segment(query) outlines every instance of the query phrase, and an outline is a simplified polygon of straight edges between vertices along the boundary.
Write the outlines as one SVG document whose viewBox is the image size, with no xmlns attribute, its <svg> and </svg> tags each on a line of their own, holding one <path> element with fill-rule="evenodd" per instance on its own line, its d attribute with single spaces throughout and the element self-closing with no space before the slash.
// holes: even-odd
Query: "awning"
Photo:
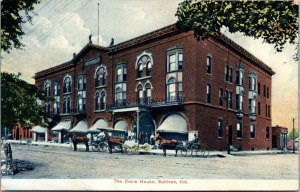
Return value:
<svg viewBox="0 0 300 192">
<path fill-rule="evenodd" d="M 115 124 L 114 129 L 115 130 L 116 130 L 128 132 L 128 126 L 126 122 L 124 121 L 119 121 Z"/>
<path fill-rule="evenodd" d="M 43 133 L 47 132 L 47 128 L 45 128 L 40 126 L 36 126 L 32 128 L 32 131 L 35 132 L 39 133 Z"/>
<path fill-rule="evenodd" d="M 53 127 L 51 131 L 56 131 L 69 130 L 71 127 L 71 121 L 69 120 L 63 120 L 65 121 L 60 121 L 54 128 Z"/>
<path fill-rule="evenodd" d="M 95 124 L 87 131 L 90 132 L 100 132 L 100 129 L 106 129 L 108 128 L 108 124 L 105 120 L 101 119 L 97 120 Z"/>
<path fill-rule="evenodd" d="M 159 127 L 157 130 L 157 132 L 165 132 L 180 133 L 184 133 L 184 134 L 188 133 L 187 128 L 187 124 L 185 119 L 181 116 L 177 114 L 172 114 L 167 117 Z"/>
<path fill-rule="evenodd" d="M 85 133 L 89 132 L 88 131 L 88 127 L 87 122 L 82 120 L 83 121 L 79 121 L 76 126 L 72 128 L 69 132 Z"/>
</svg>

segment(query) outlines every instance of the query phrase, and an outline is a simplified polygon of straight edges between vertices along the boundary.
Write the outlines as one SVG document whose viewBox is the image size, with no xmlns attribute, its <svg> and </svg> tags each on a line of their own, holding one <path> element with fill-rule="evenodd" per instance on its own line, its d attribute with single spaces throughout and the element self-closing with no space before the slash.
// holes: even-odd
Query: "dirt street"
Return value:
<svg viewBox="0 0 300 192">
<path fill-rule="evenodd" d="M 117 178 L 124 179 L 128 178 L 155 179 L 167 178 L 178 179 L 268 179 L 298 179 L 298 155 L 292 154 L 259 155 L 243 156 L 228 156 L 223 158 L 215 157 L 204 158 L 188 157 L 178 157 L 170 156 L 164 157 L 161 155 L 133 155 L 117 153 L 110 154 L 107 152 L 103 153 L 97 152 L 85 152 L 82 148 L 76 152 L 72 151 L 68 148 L 45 146 L 37 146 L 13 144 L 12 149 L 14 159 L 30 161 L 34 166 L 34 170 L 30 171 L 22 171 L 15 175 L 7 176 L 3 176 L 3 178 L 12 179 L 103 179 L 110 179 Z"/>
</svg>

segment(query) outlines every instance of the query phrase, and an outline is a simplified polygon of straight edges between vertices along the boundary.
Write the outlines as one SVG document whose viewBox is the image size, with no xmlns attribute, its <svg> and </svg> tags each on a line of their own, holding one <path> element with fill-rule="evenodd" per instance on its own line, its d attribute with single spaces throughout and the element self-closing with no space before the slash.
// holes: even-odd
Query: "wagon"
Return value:
<svg viewBox="0 0 300 192">
<path fill-rule="evenodd" d="M 189 142 L 185 143 L 183 142 L 178 145 L 177 145 L 175 150 L 179 152 L 181 155 L 182 156 L 186 157 L 187 156 L 206 157 L 209 155 L 209 149 L 207 145 L 203 143 Z"/>
</svg>

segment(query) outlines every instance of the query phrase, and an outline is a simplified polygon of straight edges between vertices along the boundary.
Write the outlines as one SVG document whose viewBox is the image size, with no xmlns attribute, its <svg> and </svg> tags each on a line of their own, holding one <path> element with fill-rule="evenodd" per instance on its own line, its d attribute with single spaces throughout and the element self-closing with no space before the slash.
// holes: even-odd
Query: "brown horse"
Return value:
<svg viewBox="0 0 300 192">
<path fill-rule="evenodd" d="M 173 139 L 169 140 L 162 137 L 161 135 L 157 134 L 156 135 L 156 141 L 159 141 L 159 143 L 163 148 L 163 155 L 166 156 L 166 147 L 169 146 L 175 147 L 180 143 L 177 140 Z M 177 148 L 175 148 L 175 152 L 176 152 L 175 156 L 177 156 Z"/>
<path fill-rule="evenodd" d="M 118 137 L 114 138 L 110 136 L 107 134 L 106 133 L 105 138 L 108 144 L 109 152 L 110 153 L 112 154 L 112 148 L 114 144 L 114 146 L 116 145 L 120 147 L 122 154 L 123 152 L 123 145 L 124 141 L 123 139 Z"/>
<path fill-rule="evenodd" d="M 74 134 L 71 138 L 72 138 L 73 145 L 74 147 L 74 151 L 77 151 L 77 144 L 80 143 L 84 143 L 86 146 L 86 151 L 89 151 L 89 144 L 88 146 L 89 138 L 86 136 L 79 136 Z"/>
</svg>

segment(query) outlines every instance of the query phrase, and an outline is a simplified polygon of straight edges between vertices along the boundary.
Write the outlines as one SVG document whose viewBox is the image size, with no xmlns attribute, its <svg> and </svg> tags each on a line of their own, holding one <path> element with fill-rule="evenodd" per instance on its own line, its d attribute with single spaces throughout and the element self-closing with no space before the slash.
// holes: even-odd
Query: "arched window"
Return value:
<svg viewBox="0 0 300 192">
<path fill-rule="evenodd" d="M 95 111 L 96 111 L 100 110 L 100 93 L 98 92 L 96 92 L 95 97 Z"/>
<path fill-rule="evenodd" d="M 44 86 L 44 89 L 46 96 L 50 96 L 50 89 L 51 85 L 50 82 L 46 82 Z"/>
<path fill-rule="evenodd" d="M 84 75 L 80 75 L 78 78 L 78 90 L 86 90 L 86 76 Z"/>
<path fill-rule="evenodd" d="M 176 79 L 173 77 L 169 79 L 167 85 L 167 99 L 168 101 L 172 101 L 176 100 Z"/>
<path fill-rule="evenodd" d="M 106 79 L 107 73 L 105 68 L 103 67 L 101 67 L 97 70 L 96 74 L 95 79 L 96 77 L 95 81 L 96 87 L 101 86 L 105 86 L 106 84 Z"/>
<path fill-rule="evenodd" d="M 151 76 L 152 74 L 152 66 L 153 62 L 152 59 L 151 54 L 145 52 L 143 53 L 138 57 L 137 62 L 137 78 L 145 77 L 147 76 Z M 146 68 L 146 70 L 143 69 Z"/>
<path fill-rule="evenodd" d="M 152 63 L 150 61 L 147 63 L 146 70 L 146 76 L 151 76 L 152 74 Z"/>
<path fill-rule="evenodd" d="M 66 93 L 70 93 L 71 91 L 71 78 L 72 77 L 68 76 L 64 79 L 64 85 L 63 92 Z"/>
<path fill-rule="evenodd" d="M 100 103 L 100 110 L 105 110 L 106 108 L 106 96 L 105 91 L 103 91 L 101 92 Z"/>
<path fill-rule="evenodd" d="M 140 85 L 138 85 L 137 89 L 137 93 L 138 103 L 139 103 L 143 100 L 144 96 L 143 87 L 140 83 Z"/>
<path fill-rule="evenodd" d="M 143 64 L 141 63 L 139 63 L 138 68 L 138 77 L 137 75 L 138 78 L 143 77 Z"/>
</svg>

